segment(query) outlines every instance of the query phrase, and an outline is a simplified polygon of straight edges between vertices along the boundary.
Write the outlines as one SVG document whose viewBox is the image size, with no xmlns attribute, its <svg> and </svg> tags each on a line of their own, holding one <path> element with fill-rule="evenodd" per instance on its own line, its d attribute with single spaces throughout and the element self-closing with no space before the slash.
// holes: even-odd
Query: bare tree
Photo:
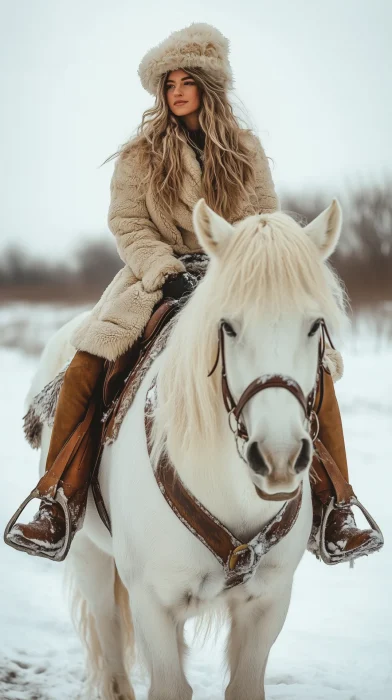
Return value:
<svg viewBox="0 0 392 700">
<path fill-rule="evenodd" d="M 352 305 L 366 307 L 392 300 L 392 180 L 383 186 L 373 186 L 342 193 L 341 199 L 344 203 L 344 225 L 341 244 L 332 258 L 332 263 L 346 284 Z M 11 247 L 3 253 L 0 265 L 0 293 L 3 299 L 20 298 L 41 299 L 52 299 L 77 302 L 97 299 L 123 265 L 119 257 L 113 240 L 106 241 L 101 238 L 88 241 L 76 250 L 74 255 L 75 265 L 70 267 L 58 262 L 49 262 L 29 256 L 21 248 Z M 282 209 L 293 216 L 302 226 L 316 217 L 330 202 L 327 195 L 315 192 L 307 195 L 296 193 L 280 197 Z"/>
</svg>

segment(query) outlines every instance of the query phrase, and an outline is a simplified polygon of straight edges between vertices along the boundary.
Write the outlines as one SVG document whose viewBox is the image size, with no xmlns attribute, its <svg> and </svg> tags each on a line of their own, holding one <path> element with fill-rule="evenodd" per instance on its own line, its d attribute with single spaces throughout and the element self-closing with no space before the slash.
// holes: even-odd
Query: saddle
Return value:
<svg viewBox="0 0 392 700">
<path fill-rule="evenodd" d="M 118 432 L 120 420 L 130 406 L 129 395 L 133 398 L 152 362 L 166 344 L 168 325 L 182 305 L 178 300 L 170 299 L 160 303 L 153 313 L 145 329 L 141 340 L 113 362 L 106 361 L 104 368 L 105 373 L 102 392 L 102 410 L 100 444 L 97 456 L 91 477 L 91 487 L 98 512 L 107 529 L 111 532 L 110 519 L 102 495 L 98 478 L 101 459 L 104 446 L 113 442 Z"/>
</svg>

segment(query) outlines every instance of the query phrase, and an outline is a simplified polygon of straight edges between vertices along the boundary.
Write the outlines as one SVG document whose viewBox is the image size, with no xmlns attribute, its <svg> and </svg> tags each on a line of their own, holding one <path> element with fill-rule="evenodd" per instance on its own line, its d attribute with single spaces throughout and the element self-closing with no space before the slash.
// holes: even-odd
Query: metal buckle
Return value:
<svg viewBox="0 0 392 700">
<path fill-rule="evenodd" d="M 66 556 L 70 547 L 72 539 L 72 528 L 71 517 L 69 512 L 68 503 L 62 492 L 58 490 L 54 498 L 50 499 L 43 497 L 36 487 L 23 502 L 11 518 L 6 527 L 4 533 L 4 542 L 8 545 L 16 549 L 27 553 L 33 556 L 40 556 L 51 560 L 62 561 Z M 8 538 L 13 528 L 19 517 L 29 503 L 36 498 L 45 501 L 49 503 L 58 502 L 62 508 L 64 513 L 66 530 L 62 545 L 58 549 L 46 550 L 40 549 L 38 545 L 32 542 L 31 546 L 17 543 Z"/>
<path fill-rule="evenodd" d="M 235 438 L 237 452 L 240 458 L 247 464 L 247 461 L 243 454 L 243 450 L 246 439 L 242 437 L 239 433 L 240 426 L 237 419 L 236 424 L 233 428 L 231 417 L 232 418 L 235 408 L 234 406 L 228 413 L 228 422 L 230 430 L 234 434 Z M 242 442 L 240 448 L 240 439 Z"/>
<path fill-rule="evenodd" d="M 235 437 L 236 447 L 238 455 L 244 463 L 248 464 L 248 462 L 244 455 L 244 450 L 246 442 L 246 440 L 240 436 L 237 431 L 235 435 Z"/>
<path fill-rule="evenodd" d="M 319 433 L 320 426 L 318 416 L 314 408 L 311 412 L 309 419 L 309 433 L 313 443 L 317 438 Z M 313 426 L 313 420 L 315 423 L 315 431 L 312 430 Z"/>
<path fill-rule="evenodd" d="M 382 545 L 384 544 L 384 539 L 380 528 L 374 519 L 362 504 L 355 496 L 351 497 L 349 503 L 339 504 L 333 496 L 323 513 L 320 528 L 320 556 L 323 562 L 328 565 L 335 565 L 344 562 L 351 562 L 358 557 L 365 553 L 363 548 L 359 547 L 348 553 L 343 552 L 336 554 L 328 552 L 325 542 L 325 536 L 328 519 L 332 510 L 342 508 L 348 505 L 353 505 L 358 507 L 365 517 L 372 529 L 379 535 Z"/>
<path fill-rule="evenodd" d="M 234 406 L 229 412 L 228 415 L 228 421 L 229 427 L 232 433 L 234 434 L 238 434 L 238 421 L 234 418 L 236 420 L 236 424 L 234 428 L 232 424 L 232 419 L 231 421 L 235 408 Z"/>
<path fill-rule="evenodd" d="M 250 563 L 246 571 L 241 570 L 241 574 L 251 573 L 253 569 L 255 560 L 255 554 L 252 546 L 248 544 L 242 544 L 235 548 L 232 553 L 229 560 L 229 570 L 234 571 L 236 567 L 239 555 L 247 549 L 250 553 Z"/>
</svg>

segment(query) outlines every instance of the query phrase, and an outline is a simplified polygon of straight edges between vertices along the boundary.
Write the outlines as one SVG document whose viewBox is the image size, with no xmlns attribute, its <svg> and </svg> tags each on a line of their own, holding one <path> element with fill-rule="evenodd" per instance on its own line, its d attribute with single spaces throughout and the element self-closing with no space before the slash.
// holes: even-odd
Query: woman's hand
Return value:
<svg viewBox="0 0 392 700">
<path fill-rule="evenodd" d="M 168 275 L 162 288 L 164 298 L 180 299 L 184 296 L 186 296 L 192 292 L 197 285 L 197 280 L 195 276 L 187 272 Z"/>
</svg>

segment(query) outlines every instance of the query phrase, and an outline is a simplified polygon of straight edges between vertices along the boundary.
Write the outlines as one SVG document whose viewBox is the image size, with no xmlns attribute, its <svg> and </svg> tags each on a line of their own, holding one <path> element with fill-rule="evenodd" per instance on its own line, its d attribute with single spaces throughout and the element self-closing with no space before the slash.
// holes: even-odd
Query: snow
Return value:
<svg viewBox="0 0 392 700">
<path fill-rule="evenodd" d="M 65 306 L 46 303 L 30 303 L 19 301 L 0 306 L 0 345 L 8 347 L 23 349 L 30 354 L 39 353 L 54 332 L 78 314 L 88 309 L 92 305 L 73 305 Z"/>
<path fill-rule="evenodd" d="M 392 353 L 389 343 L 378 344 L 375 338 L 364 336 L 361 341 L 351 342 L 344 353 L 345 375 L 336 386 L 342 411 L 352 478 L 357 495 L 376 518 L 384 533 L 386 544 L 381 552 L 357 561 L 353 570 L 347 564 L 327 567 L 307 552 L 297 571 L 290 610 L 283 630 L 271 653 L 267 670 L 266 691 L 268 700 L 385 700 L 391 696 L 392 680 L 392 609 L 390 602 L 392 587 L 391 545 L 392 535 L 391 501 L 392 473 L 390 450 L 392 396 L 390 376 Z M 0 700 L 75 700 L 80 692 L 84 672 L 82 648 L 70 622 L 62 589 L 62 564 L 28 556 L 0 543 Z M 0 352 L 0 401 L 2 485 L 0 492 L 0 510 L 2 527 L 36 483 L 38 456 L 23 439 L 22 426 L 23 404 L 38 358 L 13 347 L 1 347 Z M 186 673 L 194 689 L 194 700 L 222 700 L 224 696 L 224 634 L 206 644 L 194 642 Z M 147 700 L 148 681 L 137 669 L 132 679 L 138 700 Z M 62 315 L 52 313 L 53 323 L 66 316 L 65 310 Z M 46 336 L 50 323 L 46 315 L 44 332 Z M 37 331 L 29 329 L 29 338 L 37 337 Z M 0 316 L 5 325 L 5 311 Z"/>
</svg>

